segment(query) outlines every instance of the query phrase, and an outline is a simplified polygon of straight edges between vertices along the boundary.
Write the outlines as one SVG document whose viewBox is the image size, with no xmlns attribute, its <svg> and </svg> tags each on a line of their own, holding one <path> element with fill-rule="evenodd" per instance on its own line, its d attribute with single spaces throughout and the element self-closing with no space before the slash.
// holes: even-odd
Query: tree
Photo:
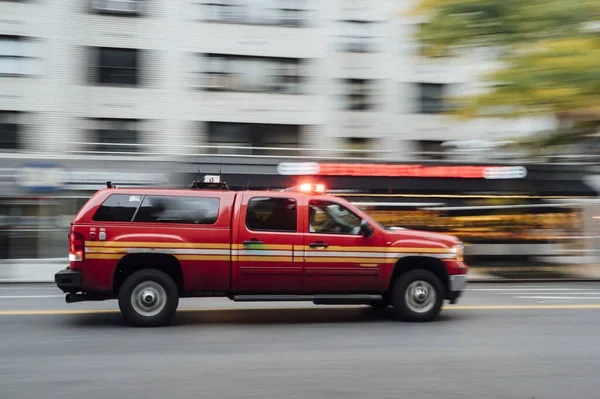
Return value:
<svg viewBox="0 0 600 399">
<path fill-rule="evenodd" d="M 533 141 L 534 145 L 558 145 L 598 131 L 600 118 L 600 0 L 422 0 L 410 14 L 427 17 L 418 37 L 422 44 L 423 55 L 430 57 L 450 57 L 467 53 L 471 48 L 487 49 L 497 56 L 499 68 L 482 77 L 487 89 L 485 93 L 459 98 L 455 112 L 465 117 L 486 116 L 512 117 L 538 115 L 553 115 L 558 123 L 558 129 Z"/>
</svg>

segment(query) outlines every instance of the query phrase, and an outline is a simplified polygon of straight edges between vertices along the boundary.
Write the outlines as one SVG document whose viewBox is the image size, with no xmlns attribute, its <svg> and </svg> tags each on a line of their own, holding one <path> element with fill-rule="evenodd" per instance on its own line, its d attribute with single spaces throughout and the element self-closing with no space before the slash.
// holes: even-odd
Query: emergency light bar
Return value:
<svg viewBox="0 0 600 399">
<path fill-rule="evenodd" d="M 325 186 L 324 184 L 302 183 L 302 184 L 282 190 L 280 191 L 297 191 L 308 194 L 324 194 L 326 190 Z"/>
</svg>

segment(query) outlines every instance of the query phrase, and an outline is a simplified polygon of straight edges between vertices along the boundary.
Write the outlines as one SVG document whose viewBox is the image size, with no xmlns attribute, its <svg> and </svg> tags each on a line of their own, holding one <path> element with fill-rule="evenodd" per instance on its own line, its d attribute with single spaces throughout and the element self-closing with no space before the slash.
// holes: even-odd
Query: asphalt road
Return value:
<svg viewBox="0 0 600 399">
<path fill-rule="evenodd" d="M 158 329 L 135 329 L 124 325 L 115 302 L 92 303 L 67 305 L 56 289 L 50 286 L 0 285 L 0 399 L 189 398 L 375 398 L 499 398 L 532 399 L 598 398 L 600 359 L 600 284 L 563 284 L 503 285 L 471 285 L 459 305 L 447 307 L 438 322 L 423 324 L 393 322 L 384 312 L 362 307 L 319 307 L 307 304 L 271 303 L 238 304 L 222 299 L 184 300 L 172 326 Z"/>
</svg>

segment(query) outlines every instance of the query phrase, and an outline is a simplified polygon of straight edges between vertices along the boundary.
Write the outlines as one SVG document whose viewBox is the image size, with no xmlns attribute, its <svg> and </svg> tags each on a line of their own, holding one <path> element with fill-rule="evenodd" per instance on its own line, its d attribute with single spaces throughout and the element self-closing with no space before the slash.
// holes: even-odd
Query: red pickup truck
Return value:
<svg viewBox="0 0 600 399">
<path fill-rule="evenodd" d="M 64 292 L 68 303 L 92 300 L 118 299 L 121 312 L 128 322 L 135 326 L 159 326 L 169 322 L 177 309 L 180 297 L 226 297 L 236 301 L 310 301 L 316 304 L 360 304 L 391 308 L 397 318 L 409 321 L 430 321 L 438 317 L 445 299 L 455 304 L 467 282 L 462 243 L 453 236 L 382 226 L 348 202 L 338 197 L 325 195 L 321 185 L 306 185 L 282 191 L 232 191 L 212 188 L 201 189 L 125 189 L 107 188 L 99 191 L 84 205 L 74 219 L 70 230 L 69 267 L 55 274 L 55 283 Z"/>
</svg>

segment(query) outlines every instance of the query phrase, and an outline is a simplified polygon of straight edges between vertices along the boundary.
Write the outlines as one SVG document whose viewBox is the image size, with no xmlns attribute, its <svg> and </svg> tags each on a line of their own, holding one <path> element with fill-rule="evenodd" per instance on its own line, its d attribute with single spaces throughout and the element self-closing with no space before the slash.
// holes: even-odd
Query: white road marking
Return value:
<svg viewBox="0 0 600 399">
<path fill-rule="evenodd" d="M 469 288 L 465 290 L 469 291 L 473 291 L 494 292 L 509 292 L 532 291 L 591 291 L 591 288 L 537 288 L 539 287 L 533 288 L 525 288 L 519 287 L 521 288 L 483 288 L 477 289 Z"/>
<path fill-rule="evenodd" d="M 539 292 L 531 293 L 531 295 L 542 295 L 559 296 L 568 295 L 584 297 L 588 295 L 596 295 L 596 296 L 600 295 L 600 291 L 596 291 L 594 292 Z M 526 293 L 498 293 L 494 295 L 511 296 L 518 297 L 518 295 L 526 295 Z"/>
<path fill-rule="evenodd" d="M 600 296 L 592 297 L 579 297 L 559 296 L 517 296 L 514 298 L 523 299 L 547 299 L 576 300 L 596 300 L 600 299 Z"/>
<path fill-rule="evenodd" d="M 10 295 L 8 296 L 0 296 L 0 299 L 29 299 L 50 298 L 62 298 L 65 296 L 63 295 L 25 295 L 27 296 L 19 295 Z"/>
</svg>

